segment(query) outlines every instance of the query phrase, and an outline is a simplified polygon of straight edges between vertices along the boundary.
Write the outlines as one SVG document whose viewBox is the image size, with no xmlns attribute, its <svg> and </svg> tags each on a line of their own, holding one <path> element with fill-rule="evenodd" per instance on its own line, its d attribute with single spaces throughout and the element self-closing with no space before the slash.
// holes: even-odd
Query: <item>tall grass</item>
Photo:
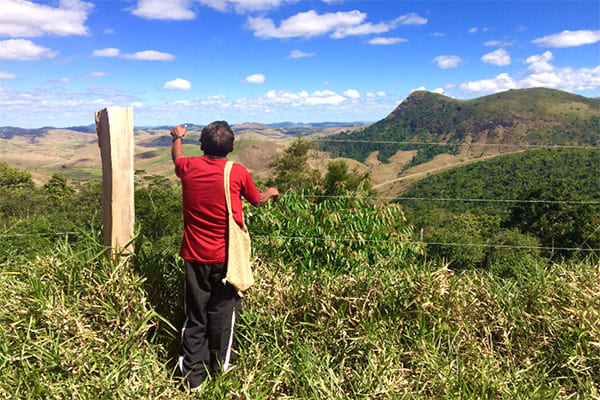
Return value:
<svg viewBox="0 0 600 400">
<path fill-rule="evenodd" d="M 427 261 L 403 262 L 397 258 L 382 257 L 373 263 L 356 264 L 350 271 L 338 271 L 327 268 L 302 268 L 259 250 L 268 240 L 259 238 L 254 242 L 260 257 L 255 264 L 257 283 L 244 298 L 245 308 L 240 326 L 240 357 L 233 370 L 208 382 L 197 398 L 218 399 L 422 399 L 461 398 L 484 399 L 599 399 L 600 369 L 600 266 L 585 261 L 529 267 L 507 279 L 482 270 L 454 271 Z M 146 255 L 124 262 L 109 262 L 95 237 L 90 237 L 86 250 L 75 250 L 66 242 L 56 243 L 53 254 L 37 257 L 14 253 L 0 264 L 0 398 L 31 399 L 53 398 L 102 399 L 183 399 L 193 396 L 178 388 L 172 349 L 177 347 L 178 304 L 164 300 L 179 296 L 177 287 L 169 291 L 163 282 L 174 282 L 178 262 L 150 270 L 165 254 L 152 254 L 151 244 L 146 244 Z"/>
</svg>

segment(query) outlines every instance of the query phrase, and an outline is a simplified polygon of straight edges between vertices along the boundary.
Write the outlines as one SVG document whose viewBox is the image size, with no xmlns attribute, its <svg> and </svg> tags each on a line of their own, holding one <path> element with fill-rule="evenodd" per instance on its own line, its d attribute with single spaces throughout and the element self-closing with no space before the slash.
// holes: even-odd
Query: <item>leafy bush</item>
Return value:
<svg viewBox="0 0 600 400">
<path fill-rule="evenodd" d="M 313 197 L 320 198 L 307 191 L 301 192 L 290 192 L 277 203 L 270 203 L 258 210 L 247 211 L 247 221 L 251 234 L 255 237 L 256 253 L 259 257 L 267 260 L 276 258 L 295 266 L 300 270 L 324 269 L 333 272 L 346 273 L 354 269 L 378 264 L 385 259 L 393 259 L 403 263 L 408 263 L 414 260 L 416 255 L 423 251 L 422 245 L 415 243 L 412 226 L 408 224 L 399 205 L 376 205 L 369 203 L 368 199 L 359 195 L 325 199 L 319 202 L 312 201 Z"/>
</svg>

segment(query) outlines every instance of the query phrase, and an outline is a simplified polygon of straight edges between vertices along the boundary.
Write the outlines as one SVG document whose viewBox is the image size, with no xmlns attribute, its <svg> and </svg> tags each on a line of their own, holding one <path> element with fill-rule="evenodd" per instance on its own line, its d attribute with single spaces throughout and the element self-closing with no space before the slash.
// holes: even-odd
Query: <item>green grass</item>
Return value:
<svg viewBox="0 0 600 400">
<path fill-rule="evenodd" d="M 222 399 L 539 399 L 598 399 L 600 379 L 600 266 L 584 261 L 531 267 L 510 279 L 503 279 L 483 270 L 453 271 L 430 262 L 406 263 L 383 257 L 375 264 L 356 265 L 350 273 L 335 273 L 327 268 L 304 269 L 275 259 L 257 259 L 255 266 L 257 282 L 244 299 L 245 309 L 240 327 L 240 358 L 232 372 L 212 379 L 197 398 Z M 178 286 L 167 292 L 154 282 L 162 276 L 181 275 L 180 264 L 172 254 L 150 254 L 122 262 L 108 262 L 96 237 L 92 235 L 85 250 L 77 251 L 62 240 L 37 256 L 8 249 L 10 254 L 0 266 L 0 398 L 31 399 L 62 398 L 95 399 L 186 399 L 194 396 L 178 389 L 178 379 L 173 375 L 178 333 L 171 325 L 177 325 L 181 312 L 177 305 L 157 305 L 159 299 L 179 297 Z M 268 241 L 256 239 L 254 245 L 259 255 Z M 160 273 L 150 274 L 158 260 L 166 260 Z"/>
</svg>

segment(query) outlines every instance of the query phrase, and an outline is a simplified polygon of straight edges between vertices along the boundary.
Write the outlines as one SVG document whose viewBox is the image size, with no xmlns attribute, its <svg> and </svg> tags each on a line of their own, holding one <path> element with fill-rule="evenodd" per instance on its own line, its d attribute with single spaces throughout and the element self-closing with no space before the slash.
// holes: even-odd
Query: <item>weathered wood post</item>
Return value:
<svg viewBox="0 0 600 400">
<path fill-rule="evenodd" d="M 102 203 L 104 240 L 110 251 L 110 256 L 114 257 L 133 252 L 133 246 L 131 242 L 134 232 L 134 218 L 135 214 L 134 205 L 134 145 L 133 112 L 131 107 L 110 107 L 95 112 L 96 127 L 102 162 L 102 180 L 103 194 Z"/>
</svg>

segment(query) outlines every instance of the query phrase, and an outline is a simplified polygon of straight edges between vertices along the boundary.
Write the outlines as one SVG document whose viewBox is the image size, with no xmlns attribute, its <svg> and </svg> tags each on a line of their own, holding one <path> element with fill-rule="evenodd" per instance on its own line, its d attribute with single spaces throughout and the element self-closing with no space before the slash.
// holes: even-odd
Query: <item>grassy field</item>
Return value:
<svg viewBox="0 0 600 400">
<path fill-rule="evenodd" d="M 63 239 L 48 247 L 23 253 L 5 248 L 0 270 L 0 398 L 9 399 L 361 399 L 600 399 L 600 266 L 584 261 L 523 267 L 513 278 L 503 279 L 485 270 L 452 271 L 444 265 L 426 261 L 410 262 L 383 256 L 376 263 L 357 263 L 344 272 L 332 272 L 327 268 L 298 269 L 298 264 L 264 256 L 269 240 L 255 239 L 257 283 L 244 299 L 245 309 L 240 327 L 240 358 L 232 372 L 209 381 L 202 393 L 192 395 L 178 388 L 180 379 L 174 374 L 181 312 L 180 261 L 171 253 L 153 254 L 151 243 L 138 243 L 139 256 L 119 262 L 108 262 L 97 234 L 89 234 L 79 251 Z"/>
</svg>

